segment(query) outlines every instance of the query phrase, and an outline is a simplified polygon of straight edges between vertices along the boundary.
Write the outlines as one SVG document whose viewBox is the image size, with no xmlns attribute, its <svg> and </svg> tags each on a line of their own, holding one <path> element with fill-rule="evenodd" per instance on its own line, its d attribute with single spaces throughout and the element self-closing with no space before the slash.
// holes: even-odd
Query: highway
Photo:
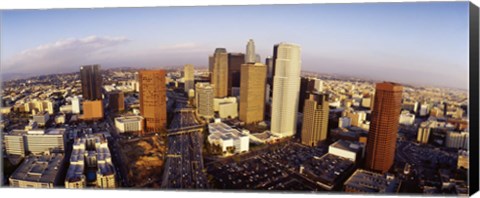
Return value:
<svg viewBox="0 0 480 198">
<path fill-rule="evenodd" d="M 203 142 L 202 138 L 203 126 L 200 124 L 195 116 L 195 110 L 184 103 L 177 100 L 175 114 L 168 130 L 167 139 L 168 137 L 167 153 L 162 182 L 161 187 L 169 189 L 204 189 L 208 188 L 208 183 L 204 168 L 202 152 Z"/>
</svg>

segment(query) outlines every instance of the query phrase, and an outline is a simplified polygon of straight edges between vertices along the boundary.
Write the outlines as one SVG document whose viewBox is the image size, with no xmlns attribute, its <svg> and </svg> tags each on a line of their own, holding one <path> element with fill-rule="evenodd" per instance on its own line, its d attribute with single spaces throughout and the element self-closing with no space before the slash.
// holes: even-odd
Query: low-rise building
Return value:
<svg viewBox="0 0 480 198">
<path fill-rule="evenodd" d="M 101 134 L 89 134 L 84 137 L 77 138 L 74 143 L 71 157 L 70 158 L 70 166 L 68 169 L 65 179 L 65 188 L 83 188 L 89 186 L 100 188 L 116 188 L 115 177 L 115 168 L 112 161 L 107 139 Z"/>
<path fill-rule="evenodd" d="M 394 178 L 394 177 L 383 174 L 373 172 L 361 169 L 357 169 L 344 184 L 344 188 L 345 192 L 358 193 L 395 193 L 399 192 L 400 187 L 401 183 L 398 179 Z"/>
<path fill-rule="evenodd" d="M 50 117 L 48 113 L 49 112 L 44 111 L 42 112 L 37 113 L 39 114 L 33 115 L 33 119 L 37 124 L 41 126 L 45 126 L 48 121 L 49 121 Z"/>
<path fill-rule="evenodd" d="M 73 111 L 72 105 L 64 105 L 60 106 L 59 111 L 62 113 L 66 113 L 64 114 L 68 113 L 72 113 Z"/>
<path fill-rule="evenodd" d="M 59 152 L 64 152 L 66 143 L 65 129 L 50 129 L 46 131 L 44 130 L 14 130 L 9 133 L 5 135 L 5 142 L 6 150 L 7 154 L 24 156 L 30 153 L 36 155 L 47 153 L 52 151 Z"/>
<path fill-rule="evenodd" d="M 1 107 L 0 110 L 1 114 L 7 114 L 11 112 L 13 108 L 12 106 L 7 106 L 9 107 Z"/>
<path fill-rule="evenodd" d="M 457 168 L 459 169 L 463 167 L 463 168 L 468 169 L 469 169 L 469 152 L 465 150 L 459 150 L 458 153 Z"/>
<path fill-rule="evenodd" d="M 345 117 L 340 117 L 339 120 L 338 125 L 339 123 L 338 127 L 340 128 L 344 128 L 352 126 L 351 125 L 351 118 L 347 117 L 343 116 Z"/>
<path fill-rule="evenodd" d="M 65 129 L 59 128 L 60 129 L 37 130 L 31 130 L 26 133 L 26 144 L 30 153 L 37 155 L 47 152 L 53 151 L 60 152 L 64 152 L 65 150 L 66 140 Z"/>
<path fill-rule="evenodd" d="M 139 116 L 125 116 L 123 117 L 119 117 L 115 118 L 115 126 L 116 128 L 119 133 L 130 132 L 139 132 L 143 131 L 143 124 L 144 120 L 143 117 Z"/>
<path fill-rule="evenodd" d="M 300 166 L 300 174 L 305 175 L 310 178 L 314 178 L 314 181 L 324 189 L 327 190 L 335 190 L 339 189 L 342 184 L 354 170 L 354 162 L 349 159 L 342 157 L 329 153 L 328 153 L 319 158 L 315 157 Z"/>
<path fill-rule="evenodd" d="M 29 156 L 14 172 L 9 179 L 10 187 L 33 188 L 53 188 L 57 186 L 61 183 L 60 179 L 63 168 L 63 164 L 64 156 L 62 153 L 53 153 L 49 155 L 33 156 Z"/>
<path fill-rule="evenodd" d="M 448 131 L 447 133 L 446 142 L 446 146 L 451 148 L 468 149 L 469 135 L 469 133 L 468 132 L 464 132 Z"/>
<path fill-rule="evenodd" d="M 355 143 L 348 141 L 343 140 L 339 140 L 329 146 L 328 153 L 341 157 L 348 159 L 354 162 L 357 162 L 364 157 L 364 145 L 359 143 Z"/>
<path fill-rule="evenodd" d="M 413 125 L 413 124 L 415 120 L 415 115 L 406 110 L 405 110 L 403 111 L 402 111 L 400 116 L 399 121 L 400 124 L 409 125 Z"/>
<path fill-rule="evenodd" d="M 62 114 L 55 117 L 55 123 L 58 124 L 64 124 L 65 122 L 65 116 L 66 115 Z"/>
<path fill-rule="evenodd" d="M 83 114 L 81 118 L 84 120 L 95 120 L 102 119 L 104 115 L 103 108 L 102 100 L 98 100 L 88 101 L 89 100 L 82 102 L 83 110 Z"/>
<path fill-rule="evenodd" d="M 27 149 L 25 136 L 22 134 L 27 132 L 20 130 L 14 130 L 9 133 L 3 136 L 7 155 L 14 155 L 25 156 L 27 153 Z"/>
<path fill-rule="evenodd" d="M 229 97 L 225 98 L 216 98 L 213 100 L 214 106 L 214 111 L 217 112 L 218 112 L 219 117 L 223 119 L 224 118 L 234 118 L 238 117 L 238 105 L 236 97 Z"/>
<path fill-rule="evenodd" d="M 215 119 L 214 123 L 210 123 L 208 126 L 209 130 L 208 142 L 212 145 L 220 146 L 221 150 L 224 155 L 231 153 L 235 153 L 248 152 L 249 150 L 249 131 L 244 131 L 240 132 L 239 130 L 232 128 L 226 124 L 220 121 L 220 119 Z"/>
</svg>

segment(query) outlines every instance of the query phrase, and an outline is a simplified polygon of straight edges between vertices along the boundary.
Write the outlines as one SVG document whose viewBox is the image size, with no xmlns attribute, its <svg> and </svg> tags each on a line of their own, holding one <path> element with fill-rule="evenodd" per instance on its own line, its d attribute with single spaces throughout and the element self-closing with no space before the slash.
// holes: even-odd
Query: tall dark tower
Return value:
<svg viewBox="0 0 480 198">
<path fill-rule="evenodd" d="M 443 116 L 446 117 L 447 117 L 448 103 L 444 102 L 443 105 L 444 106 L 443 111 Z"/>
<path fill-rule="evenodd" d="M 401 107 L 401 103 L 403 88 L 401 85 L 388 82 L 376 83 L 375 101 L 371 117 L 370 131 L 369 130 L 366 148 L 366 168 L 375 171 L 383 173 L 387 172 L 391 167 L 393 165 L 395 153 Z"/>
<path fill-rule="evenodd" d="M 245 63 L 245 54 L 241 53 L 228 53 L 228 95 L 231 96 L 232 94 L 232 88 L 240 88 L 241 74 L 241 65 Z"/>
<path fill-rule="evenodd" d="M 315 80 L 317 79 L 305 77 L 301 77 L 300 87 L 299 100 L 298 112 L 304 113 L 303 112 L 304 108 L 305 100 L 309 98 L 311 92 L 315 91 Z"/>
<path fill-rule="evenodd" d="M 101 90 L 102 84 L 102 76 L 100 72 L 100 65 L 86 65 L 80 67 L 80 76 L 82 87 L 82 92 L 84 100 L 101 100 L 102 98 Z"/>
</svg>

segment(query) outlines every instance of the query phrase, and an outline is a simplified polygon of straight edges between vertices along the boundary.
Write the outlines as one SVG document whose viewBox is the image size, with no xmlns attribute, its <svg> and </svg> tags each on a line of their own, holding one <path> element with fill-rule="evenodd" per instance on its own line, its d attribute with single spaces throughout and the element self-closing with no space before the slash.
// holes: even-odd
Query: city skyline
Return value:
<svg viewBox="0 0 480 198">
<path fill-rule="evenodd" d="M 369 194 L 408 194 L 469 196 L 478 190 L 472 177 L 479 166 L 474 161 L 478 150 L 470 148 L 478 130 L 474 124 L 478 105 L 472 102 L 479 97 L 461 83 L 478 80 L 474 73 L 478 46 L 472 45 L 472 32 L 478 32 L 478 27 L 468 26 L 478 15 L 471 3 L 383 3 L 379 4 L 337 4 L 131 8 L 76 10 L 22 10 L 0 15 L 1 24 L 10 23 L 0 29 L 2 76 L 17 80 L 2 80 L 0 129 L 2 133 L 2 168 L 1 187 L 39 188 L 141 189 L 204 190 L 243 190 L 313 193 L 335 192 Z M 32 76 L 17 77 L 8 71 L 29 72 Z M 462 48 L 464 32 L 471 41 Z M 51 43 L 27 49 L 39 42 Z M 29 31 L 31 36 L 23 38 L 22 31 Z M 463 16 L 465 11 L 468 19 L 455 20 Z M 70 39 L 56 40 L 68 34 Z M 463 64 L 462 57 L 470 58 Z"/>
<path fill-rule="evenodd" d="M 189 64 L 202 67 L 208 67 L 208 57 L 216 47 L 224 47 L 229 52 L 245 52 L 245 44 L 250 38 L 255 41 L 256 52 L 263 58 L 272 55 L 272 48 L 275 43 L 287 41 L 301 45 L 303 50 L 302 70 L 357 76 L 381 81 L 388 80 L 406 83 L 468 89 L 468 79 L 463 78 L 468 72 L 468 25 L 465 21 L 468 17 L 468 2 L 445 3 L 397 3 L 351 4 L 345 5 L 335 4 L 291 5 L 188 7 L 127 8 L 105 9 L 70 9 L 2 11 L 2 68 L 5 73 L 22 73 L 43 74 L 74 71 L 81 65 L 98 63 L 106 68 L 121 67 L 178 66 Z M 237 31 L 245 23 L 251 23 L 251 31 Z M 208 31 L 220 24 L 223 26 L 217 31 Z M 34 28 L 38 34 L 27 37 Z M 215 23 L 204 23 L 216 19 Z"/>
</svg>

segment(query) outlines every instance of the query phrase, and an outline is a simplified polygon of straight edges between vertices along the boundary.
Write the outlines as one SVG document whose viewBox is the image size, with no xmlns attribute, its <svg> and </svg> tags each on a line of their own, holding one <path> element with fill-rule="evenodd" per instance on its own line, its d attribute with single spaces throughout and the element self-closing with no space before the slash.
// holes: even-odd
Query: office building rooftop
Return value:
<svg viewBox="0 0 480 198">
<path fill-rule="evenodd" d="M 355 172 L 344 184 L 346 189 L 350 189 L 350 191 L 370 193 L 391 193 L 398 192 L 400 185 L 400 181 L 394 178 L 389 178 L 382 174 L 359 169 L 358 168 Z"/>
<path fill-rule="evenodd" d="M 12 179 L 32 182 L 49 183 L 55 183 L 58 173 L 61 168 L 64 157 L 64 155 L 60 153 L 54 153 L 50 155 L 35 156 L 31 156 L 25 159 L 25 160 L 15 171 L 10 178 Z"/>
<path fill-rule="evenodd" d="M 130 122 L 134 122 L 143 120 L 143 117 L 139 116 L 127 116 L 123 117 L 118 117 L 114 119 L 117 121 L 123 123 Z"/>
</svg>

